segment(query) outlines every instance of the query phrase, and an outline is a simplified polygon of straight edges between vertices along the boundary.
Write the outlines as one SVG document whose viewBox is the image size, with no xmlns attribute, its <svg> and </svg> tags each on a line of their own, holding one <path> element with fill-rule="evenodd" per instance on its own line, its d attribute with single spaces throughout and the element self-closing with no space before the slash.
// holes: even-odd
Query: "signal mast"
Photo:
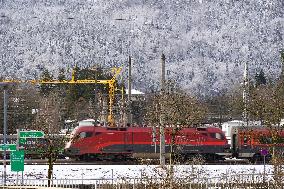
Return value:
<svg viewBox="0 0 284 189">
<path fill-rule="evenodd" d="M 248 125 L 248 108 L 249 92 L 249 81 L 248 68 L 248 64 L 246 61 L 245 64 L 243 79 L 243 102 L 244 106 L 243 113 L 243 120 L 246 124 L 247 127 Z"/>
</svg>

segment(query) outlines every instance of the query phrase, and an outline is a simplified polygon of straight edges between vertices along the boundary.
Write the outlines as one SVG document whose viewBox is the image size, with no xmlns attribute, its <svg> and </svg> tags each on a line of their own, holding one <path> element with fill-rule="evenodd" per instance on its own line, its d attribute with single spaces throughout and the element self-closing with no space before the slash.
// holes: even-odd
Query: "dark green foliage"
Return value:
<svg viewBox="0 0 284 189">
<path fill-rule="evenodd" d="M 97 85 L 96 88 L 98 92 L 103 93 L 103 94 L 108 93 L 108 86 L 103 84 L 72 84 L 68 86 L 67 95 L 70 99 L 71 100 L 76 101 L 80 99 L 81 98 L 88 99 L 93 98 L 95 94 L 94 93 L 95 85 Z M 112 78 L 110 77 L 112 76 L 103 74 L 103 70 L 99 68 L 95 70 L 91 69 L 80 69 L 79 67 L 75 67 L 77 68 L 74 68 L 75 74 L 75 80 L 107 80 Z"/>
<path fill-rule="evenodd" d="M 59 106 L 60 110 L 60 114 L 61 120 L 68 119 L 77 119 L 75 111 L 80 106 L 84 109 L 93 108 L 95 107 L 98 102 L 98 96 L 108 95 L 109 91 L 109 86 L 107 82 L 113 78 L 112 74 L 106 74 L 104 70 L 99 67 L 94 69 L 88 68 L 82 69 L 76 66 L 73 70 L 72 77 L 73 81 L 82 80 L 98 80 L 98 84 L 92 83 L 82 83 L 78 84 L 72 83 L 67 84 L 63 83 L 57 84 L 40 84 L 40 94 L 47 98 L 51 93 L 56 95 L 60 104 Z M 48 70 L 44 69 L 41 75 L 41 81 L 54 81 L 53 77 Z M 65 71 L 64 69 L 60 69 L 57 79 L 59 81 L 70 81 L 70 78 L 66 78 Z M 83 117 L 89 116 L 85 112 Z M 115 87 L 121 88 L 117 83 Z M 94 107 L 89 107 L 93 105 Z"/>
<path fill-rule="evenodd" d="M 284 64 L 284 49 L 282 49 L 280 53 L 282 64 Z"/>
<path fill-rule="evenodd" d="M 37 95 L 33 87 L 29 86 L 23 86 L 19 87 L 16 85 L 10 85 L 7 89 L 8 96 L 7 123 L 8 133 L 15 133 L 17 128 L 21 129 L 29 126 L 31 122 L 35 119 L 35 114 L 33 114 L 37 107 Z M 4 90 L 0 89 L 0 113 L 1 111 L 0 118 L 0 132 L 3 133 L 3 91 Z"/>
<path fill-rule="evenodd" d="M 259 73 L 256 73 L 255 78 L 256 83 L 256 87 L 260 86 L 261 85 L 266 85 L 267 81 L 264 73 L 262 69 Z"/>
<path fill-rule="evenodd" d="M 65 71 L 62 67 L 59 71 L 58 78 L 59 81 L 63 81 L 66 80 Z"/>
<path fill-rule="evenodd" d="M 52 84 L 41 84 L 40 87 L 40 91 L 41 95 L 46 96 L 48 96 L 54 87 L 54 85 Z M 47 69 L 44 69 L 40 77 L 40 80 L 45 81 L 49 81 L 53 80 L 53 76 L 51 75 Z"/>
<path fill-rule="evenodd" d="M 283 80 L 284 78 L 283 79 L 284 75 L 284 49 L 280 51 L 280 57 L 282 65 L 282 69 L 280 77 L 280 80 Z"/>
<path fill-rule="evenodd" d="M 54 84 L 54 92 L 56 88 L 56 90 L 59 94 L 60 97 L 62 97 L 66 96 L 66 91 L 68 87 L 68 84 L 61 83 L 59 84 Z M 57 79 L 57 81 L 62 82 L 67 81 L 65 70 L 62 67 L 59 71 Z"/>
</svg>

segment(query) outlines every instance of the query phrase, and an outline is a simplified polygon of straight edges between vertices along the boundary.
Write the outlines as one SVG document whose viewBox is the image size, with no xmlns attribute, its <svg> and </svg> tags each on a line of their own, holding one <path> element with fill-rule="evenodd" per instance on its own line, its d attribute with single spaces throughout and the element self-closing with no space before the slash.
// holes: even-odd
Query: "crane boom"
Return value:
<svg viewBox="0 0 284 189">
<path fill-rule="evenodd" d="M 112 78 L 108 80 L 86 79 L 79 80 L 75 80 L 75 73 L 76 75 L 74 68 L 72 71 L 72 75 L 71 80 L 29 80 L 25 81 L 19 80 L 2 80 L 0 83 L 22 83 L 41 84 L 104 84 L 109 86 L 109 109 L 108 122 L 112 128 L 113 127 L 115 126 L 115 123 L 113 111 L 113 107 L 115 95 L 115 88 L 116 78 L 120 73 L 122 69 L 121 67 L 117 68 L 112 68 L 112 70 L 114 73 L 113 77 Z"/>
</svg>

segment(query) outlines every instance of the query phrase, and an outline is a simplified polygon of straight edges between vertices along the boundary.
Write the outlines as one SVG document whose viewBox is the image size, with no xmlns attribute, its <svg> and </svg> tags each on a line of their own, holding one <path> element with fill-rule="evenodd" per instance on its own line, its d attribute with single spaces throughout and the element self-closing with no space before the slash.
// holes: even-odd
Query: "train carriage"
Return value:
<svg viewBox="0 0 284 189">
<path fill-rule="evenodd" d="M 237 127 L 232 129 L 232 142 L 231 147 L 233 152 L 233 156 L 237 158 L 244 159 L 248 159 L 254 162 L 260 161 L 264 158 L 261 154 L 261 150 L 266 150 L 269 152 L 266 156 L 267 162 L 271 159 L 273 149 L 277 153 L 283 156 L 284 148 L 284 131 L 280 128 L 273 126 L 274 127 L 256 126 L 251 126 L 245 127 Z"/>
</svg>

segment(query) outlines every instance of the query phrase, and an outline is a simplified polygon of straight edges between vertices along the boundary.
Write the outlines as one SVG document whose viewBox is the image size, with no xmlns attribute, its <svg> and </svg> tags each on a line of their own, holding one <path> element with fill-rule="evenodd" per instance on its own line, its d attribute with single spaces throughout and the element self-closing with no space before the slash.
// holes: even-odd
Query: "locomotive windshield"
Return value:
<svg viewBox="0 0 284 189">
<path fill-rule="evenodd" d="M 91 137 L 92 136 L 92 132 L 82 132 L 78 135 L 80 135 L 80 138 L 84 138 Z"/>
<path fill-rule="evenodd" d="M 92 132 L 88 132 L 82 131 L 84 132 L 81 132 L 73 137 L 72 141 L 75 141 L 79 139 L 87 138 L 92 136 Z"/>
</svg>

